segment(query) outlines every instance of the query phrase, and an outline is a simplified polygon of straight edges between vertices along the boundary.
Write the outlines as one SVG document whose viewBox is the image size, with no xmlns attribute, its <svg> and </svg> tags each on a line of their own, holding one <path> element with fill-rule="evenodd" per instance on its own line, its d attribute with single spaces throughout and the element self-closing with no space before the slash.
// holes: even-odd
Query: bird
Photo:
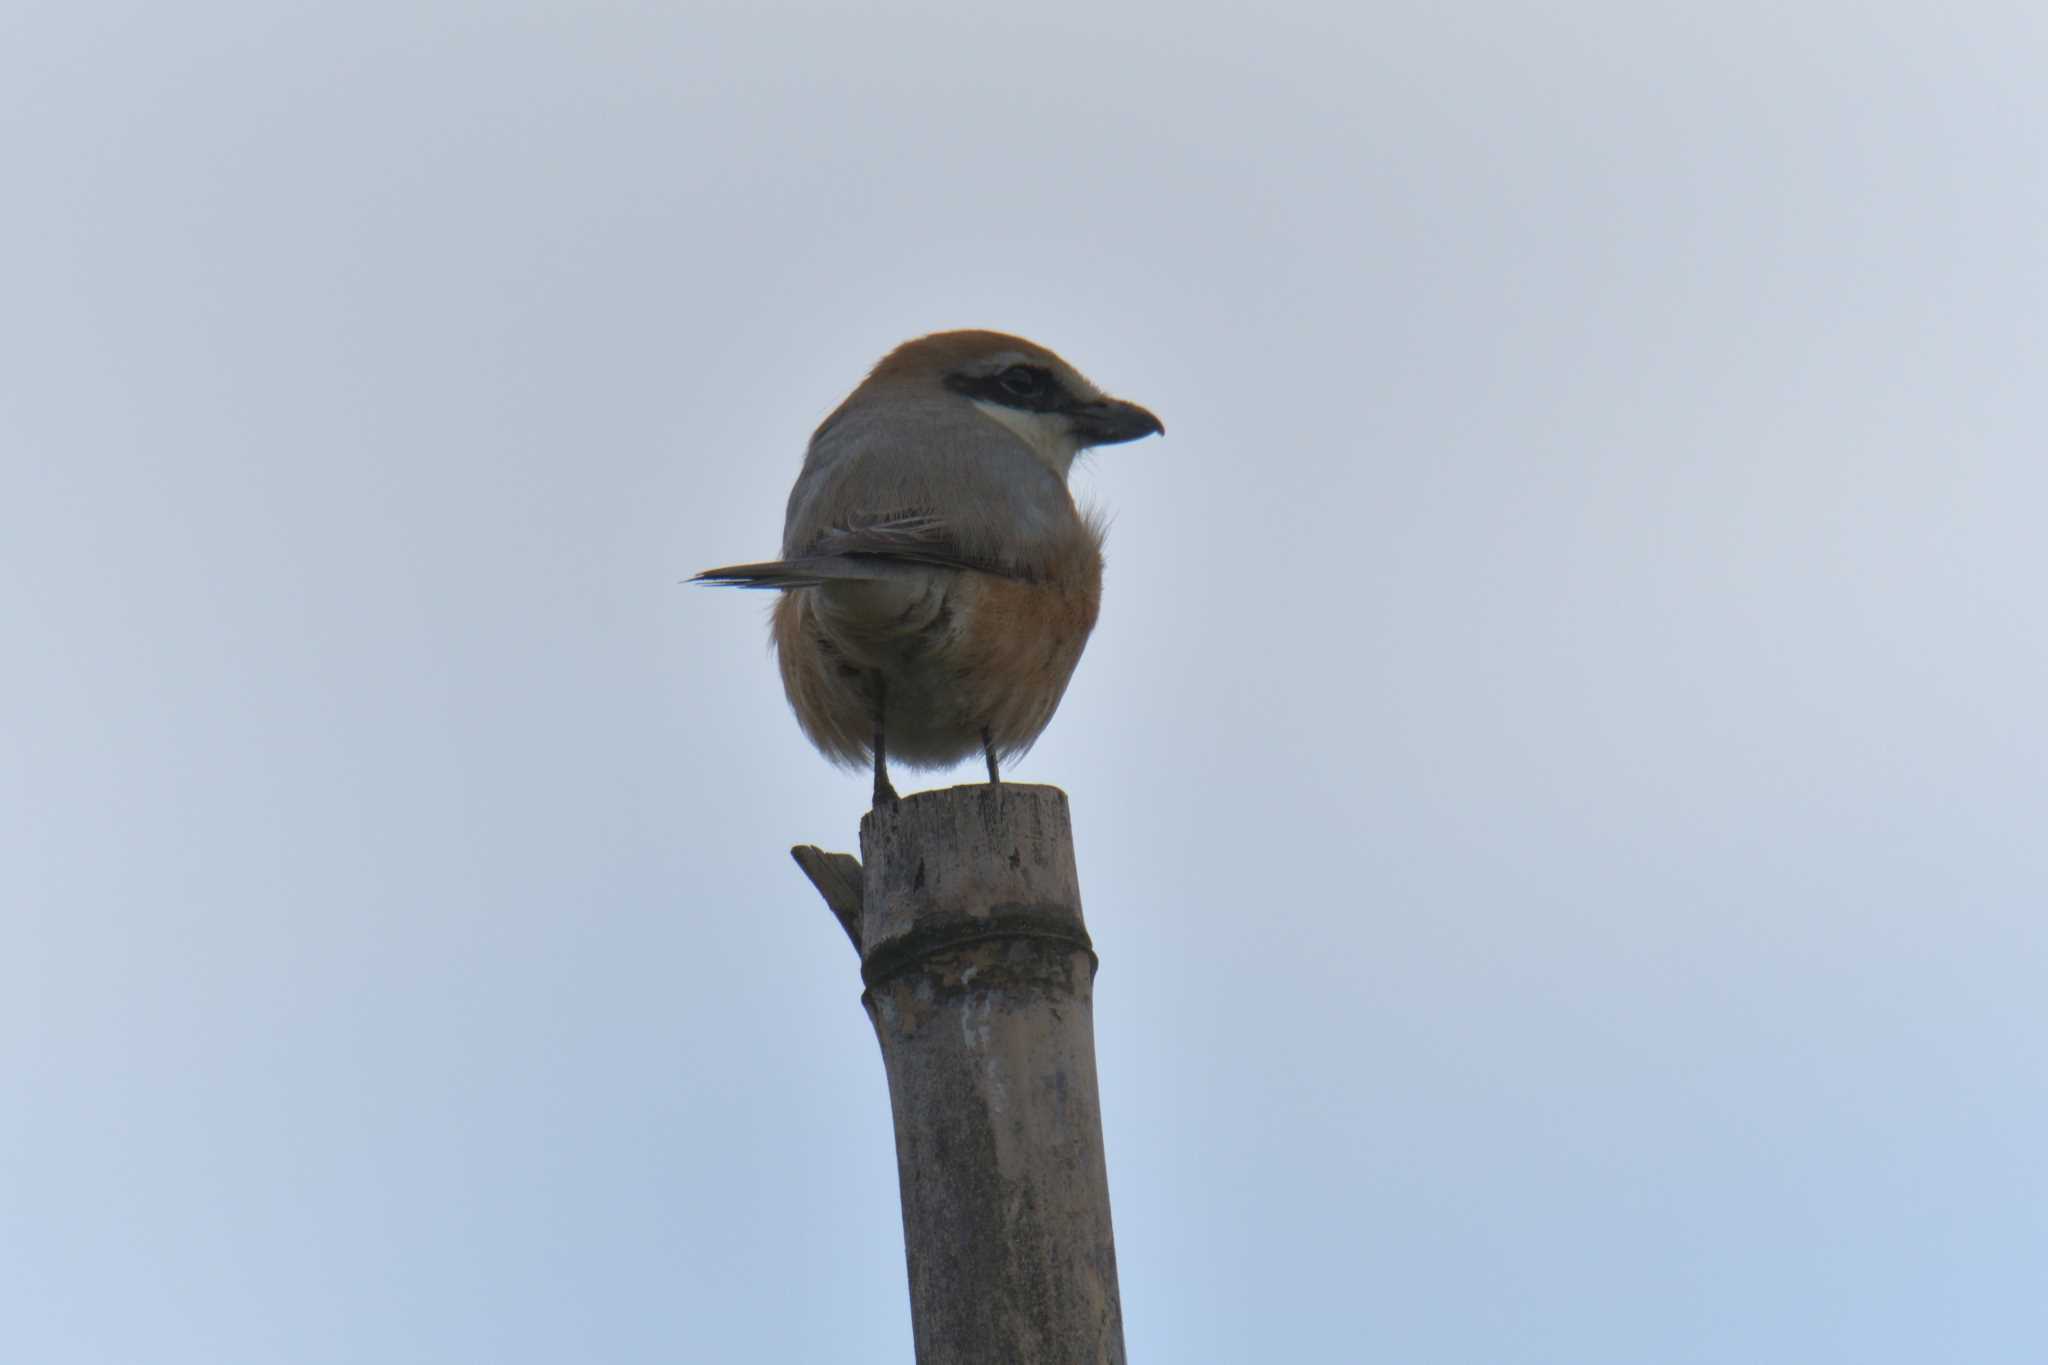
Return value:
<svg viewBox="0 0 2048 1365">
<path fill-rule="evenodd" d="M 1015 335 L 961 329 L 916 337 L 889 351 L 814 432 L 787 503 L 781 559 L 706 570 L 692 582 L 779 591 L 770 629 L 785 695 L 805 736 L 828 760 L 853 769 L 872 767 L 874 806 L 897 802 L 887 762 L 928 769 L 952 766 L 980 752 L 991 784 L 1000 784 L 1000 763 L 1020 757 L 1047 728 L 1099 615 L 1104 521 L 1076 505 L 1067 478 L 1080 451 L 1165 433 L 1162 421 L 1143 406 L 1109 397 L 1051 350 Z"/>
</svg>

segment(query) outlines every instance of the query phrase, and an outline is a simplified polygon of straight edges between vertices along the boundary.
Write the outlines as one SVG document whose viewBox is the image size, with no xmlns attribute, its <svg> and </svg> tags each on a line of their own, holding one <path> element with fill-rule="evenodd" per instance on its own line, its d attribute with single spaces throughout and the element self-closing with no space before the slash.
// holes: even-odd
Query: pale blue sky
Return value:
<svg viewBox="0 0 2048 1365">
<path fill-rule="evenodd" d="M 1114 517 L 1104 617 L 1058 719 L 1015 776 L 1069 791 L 1089 919 L 1102 955 L 1096 1027 L 1129 1344 L 1145 1362 L 2035 1362 L 2048 1338 L 2048 627 L 2048 418 L 2048 20 L 2036 4 L 928 5 L 73 3 L 0 16 L 0 555 L 0 1358 L 43 1365 L 908 1360 L 909 1330 L 886 1095 L 851 953 L 783 852 L 794 841 L 851 848 L 866 789 L 806 748 L 776 689 L 757 598 L 681 587 L 692 570 L 772 553 L 804 437 L 881 351 L 918 331 L 977 324 L 1029 334 L 1167 419 L 1169 438 L 1097 455 L 1075 482 Z"/>
</svg>

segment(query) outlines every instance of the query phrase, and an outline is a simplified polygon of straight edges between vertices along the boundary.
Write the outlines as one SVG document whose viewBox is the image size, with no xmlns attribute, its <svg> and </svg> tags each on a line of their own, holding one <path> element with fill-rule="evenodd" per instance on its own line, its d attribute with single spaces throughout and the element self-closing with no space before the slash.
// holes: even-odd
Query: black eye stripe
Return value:
<svg viewBox="0 0 2048 1365">
<path fill-rule="evenodd" d="M 992 375 L 949 374 L 944 381 L 949 389 L 974 398 L 1021 410 L 1045 412 L 1066 410 L 1072 406 L 1071 398 L 1050 370 L 1037 365 L 1015 364 Z"/>
<path fill-rule="evenodd" d="M 1028 397 L 1038 393 L 1050 380 L 1044 371 L 1018 364 L 1007 369 L 997 376 L 998 381 L 1007 392 L 1020 397 Z"/>
</svg>

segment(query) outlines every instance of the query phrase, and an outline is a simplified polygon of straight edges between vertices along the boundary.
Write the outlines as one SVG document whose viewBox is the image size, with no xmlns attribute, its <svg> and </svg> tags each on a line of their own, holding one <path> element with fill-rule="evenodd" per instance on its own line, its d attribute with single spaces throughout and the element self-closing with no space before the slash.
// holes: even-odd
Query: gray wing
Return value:
<svg viewBox="0 0 2048 1365">
<path fill-rule="evenodd" d="M 1014 572 L 962 552 L 957 539 L 940 519 L 920 512 L 858 519 L 820 532 L 803 555 L 776 561 L 723 567 L 696 574 L 691 581 L 718 586 L 785 589 L 815 587 L 834 580 L 874 581 L 917 575 L 932 567 L 1014 576 Z"/>
</svg>

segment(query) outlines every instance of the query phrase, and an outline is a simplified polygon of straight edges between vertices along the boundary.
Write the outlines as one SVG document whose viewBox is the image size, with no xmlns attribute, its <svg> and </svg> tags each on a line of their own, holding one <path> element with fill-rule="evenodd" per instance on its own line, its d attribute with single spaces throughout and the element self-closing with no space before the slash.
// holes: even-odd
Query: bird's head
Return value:
<svg viewBox="0 0 2048 1365">
<path fill-rule="evenodd" d="M 1164 433 L 1163 423 L 1144 407 L 1109 397 L 1056 354 L 1023 338 L 991 331 L 967 330 L 936 333 L 903 343 L 878 363 L 861 390 L 906 386 L 950 395 L 1017 435 L 1042 462 L 1064 477 L 1080 450 Z"/>
</svg>

